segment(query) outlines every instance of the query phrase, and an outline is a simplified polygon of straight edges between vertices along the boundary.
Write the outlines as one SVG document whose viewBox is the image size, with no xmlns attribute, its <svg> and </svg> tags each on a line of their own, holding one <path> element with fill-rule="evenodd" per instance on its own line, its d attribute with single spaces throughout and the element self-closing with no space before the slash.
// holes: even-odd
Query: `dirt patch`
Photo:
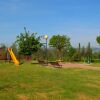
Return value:
<svg viewBox="0 0 100 100">
<path fill-rule="evenodd" d="M 81 93 L 77 95 L 77 100 L 95 100 L 93 98 L 86 95 L 82 93 Z"/>
<path fill-rule="evenodd" d="M 19 100 L 29 100 L 29 97 L 27 95 L 23 94 L 19 94 L 17 95 L 18 99 Z"/>
<path fill-rule="evenodd" d="M 62 91 L 54 91 L 46 93 L 36 93 L 34 97 L 34 100 L 55 100 L 54 98 L 56 98 L 56 100 L 61 100 L 63 99 L 61 99 L 62 97 L 60 94 L 64 91 L 60 90 Z"/>
<path fill-rule="evenodd" d="M 89 64 L 85 64 L 73 63 L 60 63 L 62 64 L 62 68 L 78 68 L 83 69 L 96 70 L 100 71 L 100 68 L 98 67 L 94 67 Z"/>
<path fill-rule="evenodd" d="M 100 95 L 99 95 L 95 97 L 96 99 L 94 100 L 100 100 Z"/>
<path fill-rule="evenodd" d="M 36 93 L 34 97 L 34 100 L 47 100 L 47 94 L 45 93 Z"/>
</svg>

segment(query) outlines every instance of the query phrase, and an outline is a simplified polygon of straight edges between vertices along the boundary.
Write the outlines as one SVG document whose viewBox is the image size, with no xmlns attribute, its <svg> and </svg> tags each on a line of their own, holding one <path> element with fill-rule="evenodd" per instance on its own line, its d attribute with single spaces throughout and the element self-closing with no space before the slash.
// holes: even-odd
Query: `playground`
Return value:
<svg viewBox="0 0 100 100">
<path fill-rule="evenodd" d="M 43 66 L 39 64 L 33 64 L 30 62 L 24 62 L 26 63 L 19 65 L 21 66 L 17 66 L 12 63 L 1 61 L 0 64 L 0 99 L 3 100 L 67 100 L 65 99 L 72 100 L 100 100 L 100 71 L 87 69 L 77 68 L 73 65 L 75 68 L 57 68 L 45 66 Z M 73 66 L 71 64 L 68 65 L 71 66 L 69 65 Z"/>
<path fill-rule="evenodd" d="M 42 60 L 43 61 L 38 61 L 39 64 L 45 65 L 45 63 L 48 67 L 61 68 L 77 68 L 84 69 L 97 70 L 99 71 L 100 69 L 100 67 L 93 67 L 92 64 L 84 63 L 79 63 L 73 62 L 75 63 L 69 62 L 60 62 L 58 61 L 54 62 L 50 62 L 46 63 L 46 62 Z M 8 60 L 12 61 L 15 65 L 20 65 L 20 61 L 16 58 L 16 56 L 13 51 L 12 48 L 7 48 L 7 50 L 4 56 L 3 51 L 1 47 L 0 49 L 0 59 L 3 60 Z M 8 56 L 9 54 L 9 58 Z"/>
<path fill-rule="evenodd" d="M 1 13 L 0 20 L 0 100 L 100 100 L 100 12 L 100 0 L 0 0 L 0 15 Z"/>
<path fill-rule="evenodd" d="M 88 45 L 88 50 L 87 48 L 83 49 L 87 52 L 83 52 L 81 47 L 80 49 L 80 43 L 78 48 L 71 48 L 73 47 L 68 48 L 65 46 L 66 41 L 70 39 L 66 38 L 63 37 L 59 35 L 56 36 L 57 44 L 56 49 L 54 48 L 48 48 L 47 43 L 47 34 L 46 37 L 45 35 L 46 39 L 45 47 L 40 46 L 42 44 L 41 43 L 33 38 L 35 38 L 32 34 L 31 36 L 27 34 L 26 35 L 28 39 L 24 38 L 23 38 L 22 34 L 18 37 L 18 41 L 19 47 L 15 49 L 15 46 L 7 47 L 2 46 L 0 49 L 0 99 L 3 100 L 100 100 L 100 64 L 98 63 L 92 62 L 95 61 L 95 56 L 94 59 L 92 57 L 95 55 L 91 52 L 90 43 Z M 62 47 L 62 43 L 58 43 L 59 38 L 62 39 L 62 40 L 65 39 L 65 42 L 63 42 L 63 48 L 59 48 Z M 55 36 L 53 36 L 54 38 L 55 40 Z M 53 46 L 52 42 L 51 40 L 51 43 Z"/>
<path fill-rule="evenodd" d="M 7 56 L 3 57 L 4 53 L 2 56 L 2 49 L 1 52 L 1 58 L 3 58 L 6 60 L 1 60 L 0 63 L 0 99 L 3 100 L 66 100 L 66 98 L 69 100 L 100 100 L 100 64 L 98 64 L 98 67 L 93 63 L 90 64 L 82 62 L 79 63 L 75 62 L 65 62 L 59 61 L 51 62 L 49 61 L 47 62 L 39 60 L 40 61 L 34 60 L 24 61 L 21 65 L 21 63 L 17 58 L 12 49 L 13 48 L 7 48 L 7 52 L 4 54 L 8 53 L 11 59 L 7 59 Z"/>
</svg>

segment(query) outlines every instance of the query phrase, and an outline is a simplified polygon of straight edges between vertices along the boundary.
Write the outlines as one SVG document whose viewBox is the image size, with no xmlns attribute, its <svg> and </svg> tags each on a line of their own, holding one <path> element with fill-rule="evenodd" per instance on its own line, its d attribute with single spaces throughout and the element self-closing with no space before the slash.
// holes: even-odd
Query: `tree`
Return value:
<svg viewBox="0 0 100 100">
<path fill-rule="evenodd" d="M 32 33 L 32 34 L 28 31 L 27 33 L 26 28 L 24 28 L 25 32 L 23 33 L 19 33 L 21 34 L 17 36 L 17 38 L 16 42 L 18 45 L 18 50 L 20 54 L 25 55 L 31 55 L 34 53 L 32 52 L 37 52 L 38 49 L 41 44 L 40 41 L 40 37 L 36 37 L 36 34 L 38 33 Z"/>
<path fill-rule="evenodd" d="M 67 61 L 73 61 L 74 59 L 74 55 L 76 51 L 76 49 L 74 47 L 70 46 L 70 48 L 66 50 L 66 48 L 64 54 L 63 52 L 64 60 Z"/>
<path fill-rule="evenodd" d="M 79 42 L 78 53 L 78 59 L 80 62 L 81 58 L 81 44 Z"/>
<path fill-rule="evenodd" d="M 13 51 L 17 56 L 18 53 L 18 49 L 16 43 L 13 43 L 11 46 L 11 47 Z"/>
<path fill-rule="evenodd" d="M 85 51 L 85 47 L 83 46 L 81 50 L 81 60 L 84 61 L 85 61 L 85 53 L 86 55 Z"/>
<path fill-rule="evenodd" d="M 78 47 L 77 49 L 76 47 L 76 53 L 74 55 L 74 60 L 76 61 L 80 61 L 81 59 L 81 44 L 79 42 Z"/>
<path fill-rule="evenodd" d="M 64 35 L 53 35 L 50 40 L 49 43 L 49 45 L 57 49 L 58 53 L 58 57 L 59 57 L 61 61 L 62 55 L 62 50 L 63 52 L 64 48 L 67 48 L 67 50 L 70 46 L 70 38 L 68 36 Z"/>
<path fill-rule="evenodd" d="M 97 36 L 96 39 L 97 42 L 100 46 L 100 36 Z"/>
<path fill-rule="evenodd" d="M 5 44 L 0 44 L 0 59 L 4 59 L 3 60 L 7 58 L 7 48 Z"/>
<path fill-rule="evenodd" d="M 83 45 L 81 52 L 81 55 L 84 59 L 85 55 L 85 47 Z"/>
<path fill-rule="evenodd" d="M 7 46 L 5 44 L 1 44 L 0 48 L 2 48 L 2 52 L 4 55 L 7 51 Z"/>
<path fill-rule="evenodd" d="M 86 49 L 86 55 L 88 62 L 89 63 L 90 63 L 92 56 L 92 51 L 91 46 L 89 41 L 87 48 Z"/>
</svg>

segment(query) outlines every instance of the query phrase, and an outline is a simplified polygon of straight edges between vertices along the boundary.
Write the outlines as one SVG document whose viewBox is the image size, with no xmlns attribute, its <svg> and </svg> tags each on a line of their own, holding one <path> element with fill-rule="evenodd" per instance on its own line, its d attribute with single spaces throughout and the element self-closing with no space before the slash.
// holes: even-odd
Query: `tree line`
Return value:
<svg viewBox="0 0 100 100">
<path fill-rule="evenodd" d="M 94 59 L 99 59 L 100 57 L 100 52 L 93 52 L 91 46 L 90 42 L 88 43 L 86 47 L 81 47 L 81 46 L 80 42 L 76 48 L 71 45 L 70 38 L 66 35 L 53 35 L 48 42 L 48 48 L 46 52 L 46 47 L 45 43 L 41 43 L 41 39 L 42 39 L 40 35 L 39 37 L 37 33 L 31 33 L 24 28 L 24 32 L 17 36 L 15 42 L 13 43 L 11 47 L 18 58 L 21 59 L 24 57 L 29 58 L 36 60 L 40 59 L 41 60 L 45 60 L 47 56 L 48 60 L 51 61 L 59 60 L 62 61 L 82 61 L 90 63 L 92 61 L 94 61 Z M 4 44 L 0 46 L 2 47 L 0 48 L 3 48 L 5 52 L 7 48 Z M 96 39 L 99 44 L 100 44 L 100 36 L 96 36 L 98 37 Z M 47 52 L 47 55 L 46 54 Z"/>
</svg>

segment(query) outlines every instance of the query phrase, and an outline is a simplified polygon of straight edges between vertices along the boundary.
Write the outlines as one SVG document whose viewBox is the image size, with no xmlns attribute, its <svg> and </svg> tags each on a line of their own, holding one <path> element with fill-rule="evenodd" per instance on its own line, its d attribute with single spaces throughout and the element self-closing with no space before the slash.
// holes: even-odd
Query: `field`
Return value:
<svg viewBox="0 0 100 100">
<path fill-rule="evenodd" d="M 100 62 L 98 63 L 92 63 L 91 65 L 95 67 L 100 67 Z"/>
<path fill-rule="evenodd" d="M 100 100 L 100 71 L 91 70 L 74 68 L 74 69 L 63 69 L 49 67 L 43 66 L 37 64 L 25 63 L 19 66 L 16 66 L 12 63 L 10 63 L 0 62 L 0 100 Z"/>
</svg>

